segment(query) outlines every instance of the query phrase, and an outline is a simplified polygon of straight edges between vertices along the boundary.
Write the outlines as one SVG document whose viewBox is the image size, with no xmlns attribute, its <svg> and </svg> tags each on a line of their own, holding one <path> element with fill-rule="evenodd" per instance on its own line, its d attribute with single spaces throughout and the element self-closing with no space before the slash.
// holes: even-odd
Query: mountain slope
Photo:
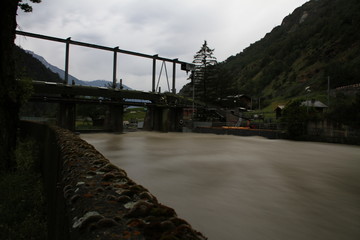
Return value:
<svg viewBox="0 0 360 240">
<path fill-rule="evenodd" d="M 15 61 L 16 73 L 16 77 L 19 78 L 24 78 L 22 77 L 30 78 L 34 80 L 52 82 L 59 82 L 59 83 L 63 81 L 58 74 L 49 70 L 47 66 L 44 65 L 42 61 L 39 60 L 34 58 L 33 56 L 22 49 L 20 47 L 16 46 L 14 49 Z"/>
<path fill-rule="evenodd" d="M 62 80 L 65 79 L 65 71 L 49 63 L 41 56 L 31 51 L 27 50 L 25 50 L 25 52 L 31 55 L 36 59 L 39 61 L 47 68 L 51 71 L 58 74 Z M 75 80 L 75 84 L 82 85 L 83 81 L 80 80 L 70 74 L 69 74 L 68 78 L 70 83 Z"/>
<path fill-rule="evenodd" d="M 16 47 L 15 55 L 16 55 L 17 68 L 17 72 L 22 75 L 32 78 L 33 80 L 53 82 L 57 82 L 62 83 L 65 77 L 65 71 L 47 62 L 45 58 L 33 52 L 28 50 L 24 50 L 19 47 Z M 74 81 L 76 85 L 99 87 L 110 86 L 112 82 L 104 80 L 84 81 L 77 78 L 69 74 L 69 83 Z M 132 89 L 124 85 L 123 85 L 124 89 Z"/>
<path fill-rule="evenodd" d="M 211 89 L 212 99 L 224 98 L 224 96 L 242 93 L 257 97 L 262 97 L 269 102 L 275 99 L 287 99 L 300 96 L 305 94 L 305 87 L 310 86 L 314 94 L 324 92 L 327 88 L 327 80 L 330 76 L 331 88 L 352 84 L 360 82 L 360 34 L 358 30 L 360 26 L 360 0 L 312 0 L 298 8 L 291 14 L 285 18 L 280 26 L 276 27 L 262 39 L 252 44 L 242 52 L 230 57 L 217 66 L 218 76 L 213 79 L 209 79 L 208 85 Z"/>
</svg>

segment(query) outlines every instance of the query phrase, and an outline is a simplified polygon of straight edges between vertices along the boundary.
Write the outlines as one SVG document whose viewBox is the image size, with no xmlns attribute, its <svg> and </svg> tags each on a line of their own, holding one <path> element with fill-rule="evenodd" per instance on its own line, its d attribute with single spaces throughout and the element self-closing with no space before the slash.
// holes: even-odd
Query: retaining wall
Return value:
<svg viewBox="0 0 360 240">
<path fill-rule="evenodd" d="M 185 220 L 178 218 L 174 209 L 163 205 L 146 189 L 128 178 L 126 172 L 110 163 L 106 158 L 93 147 L 70 131 L 37 123 L 22 122 L 21 127 L 23 133 L 31 136 L 39 142 L 39 147 L 42 153 L 41 157 L 45 187 L 48 201 L 49 239 L 85 239 L 89 240 L 96 239 L 152 239 L 156 240 L 185 239 L 193 240 L 206 239 L 203 235 L 192 228 Z"/>
<path fill-rule="evenodd" d="M 253 129 L 230 128 L 213 127 L 198 127 L 193 129 L 193 132 L 200 133 L 208 133 L 224 135 L 248 136 L 260 136 L 271 139 L 279 139 L 284 138 L 284 134 L 282 132 L 274 130 Z"/>
</svg>

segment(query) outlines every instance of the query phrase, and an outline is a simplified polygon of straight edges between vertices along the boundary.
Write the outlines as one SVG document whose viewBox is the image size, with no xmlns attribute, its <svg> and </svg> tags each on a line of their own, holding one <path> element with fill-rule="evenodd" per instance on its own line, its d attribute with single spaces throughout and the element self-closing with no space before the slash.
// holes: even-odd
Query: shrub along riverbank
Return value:
<svg viewBox="0 0 360 240">
<path fill-rule="evenodd" d="M 40 163 L 38 159 L 38 152 L 35 141 L 22 139 L 18 144 L 15 156 L 17 164 L 17 170 L 10 172 L 4 172 L 0 173 L 0 239 L 18 240 L 19 239 L 47 239 L 46 204 L 40 168 Z"/>
</svg>

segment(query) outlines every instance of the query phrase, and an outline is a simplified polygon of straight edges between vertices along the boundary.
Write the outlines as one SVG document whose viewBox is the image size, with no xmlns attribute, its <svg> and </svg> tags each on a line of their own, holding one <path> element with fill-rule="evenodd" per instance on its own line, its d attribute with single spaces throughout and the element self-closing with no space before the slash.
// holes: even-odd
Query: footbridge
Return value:
<svg viewBox="0 0 360 240">
<path fill-rule="evenodd" d="M 40 39 L 48 41 L 59 42 L 65 44 L 65 74 L 63 83 L 45 82 L 33 81 L 33 94 L 29 101 L 38 102 L 50 102 L 59 104 L 59 112 L 57 116 L 58 126 L 75 131 L 76 109 L 76 104 L 103 104 L 109 107 L 109 114 L 106 128 L 112 131 L 119 132 L 123 132 L 123 109 L 127 106 L 147 106 L 147 114 L 144 124 L 144 128 L 148 130 L 171 131 L 179 131 L 179 123 L 182 118 L 183 108 L 193 106 L 192 100 L 177 95 L 175 87 L 176 79 L 176 64 L 181 65 L 181 70 L 190 71 L 194 71 L 194 65 L 177 59 L 172 59 L 161 57 L 158 54 L 152 55 L 124 50 L 117 47 L 109 47 L 72 40 L 70 37 L 65 39 L 21 31 L 16 31 L 17 35 Z M 69 84 L 69 72 L 70 46 L 75 45 L 105 51 L 110 51 L 113 55 L 113 79 L 111 87 L 92 87 L 75 85 L 73 82 Z M 117 64 L 118 54 L 125 54 L 139 57 L 152 59 L 152 88 L 150 92 L 122 89 L 121 84 L 119 89 L 117 82 Z M 161 61 L 166 70 L 166 62 L 170 62 L 173 66 L 172 73 L 172 86 L 171 91 L 169 82 L 168 81 L 169 93 L 158 93 L 156 85 L 156 71 L 157 61 Z"/>
</svg>

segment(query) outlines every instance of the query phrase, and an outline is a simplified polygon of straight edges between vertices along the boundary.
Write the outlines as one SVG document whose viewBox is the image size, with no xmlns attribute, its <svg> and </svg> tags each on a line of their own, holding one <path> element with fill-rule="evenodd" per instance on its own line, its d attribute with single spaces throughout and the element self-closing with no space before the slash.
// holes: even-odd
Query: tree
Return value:
<svg viewBox="0 0 360 240">
<path fill-rule="evenodd" d="M 32 10 L 32 6 L 31 6 L 27 3 L 23 3 L 24 1 L 22 0 L 17 1 L 19 2 L 18 4 L 19 8 L 23 10 L 25 12 L 32 12 L 33 8 Z M 34 3 L 39 3 L 42 1 L 40 0 L 29 0 L 30 1 Z M 26 1 L 28 1 L 26 0 L 24 0 Z"/>
<path fill-rule="evenodd" d="M 211 66 L 213 66 L 218 63 L 217 62 L 216 57 L 213 56 L 214 49 L 210 49 L 207 44 L 207 42 L 205 39 L 204 43 L 201 48 L 196 54 L 194 57 L 193 63 L 195 64 L 195 67 L 193 79 L 194 89 L 196 93 L 195 95 L 199 99 L 204 100 L 202 101 L 207 102 L 207 83 L 209 78 L 212 74 L 212 70 Z"/>
<path fill-rule="evenodd" d="M 308 117 L 306 107 L 301 105 L 302 101 L 303 100 L 294 100 L 287 104 L 286 106 L 283 110 L 283 112 L 281 120 L 285 125 L 286 123 L 286 129 L 288 136 L 292 139 L 296 139 L 302 136 L 306 133 L 306 125 Z"/>
<path fill-rule="evenodd" d="M 16 164 L 14 158 L 14 152 L 16 145 L 16 139 L 18 123 L 18 115 L 22 98 L 21 93 L 22 93 L 20 85 L 15 78 L 15 66 L 13 54 L 13 50 L 15 45 L 14 42 L 16 35 L 15 31 L 17 26 L 16 17 L 18 7 L 27 12 L 31 12 L 32 10 L 31 6 L 22 0 L 2 0 L 0 4 L 0 27 L 1 31 L 0 36 L 0 111 L 0 160 L 1 158 L 0 166 L 0 170 L 10 170 L 15 168 Z M 29 0 L 34 3 L 38 3 L 42 0 Z"/>
</svg>

